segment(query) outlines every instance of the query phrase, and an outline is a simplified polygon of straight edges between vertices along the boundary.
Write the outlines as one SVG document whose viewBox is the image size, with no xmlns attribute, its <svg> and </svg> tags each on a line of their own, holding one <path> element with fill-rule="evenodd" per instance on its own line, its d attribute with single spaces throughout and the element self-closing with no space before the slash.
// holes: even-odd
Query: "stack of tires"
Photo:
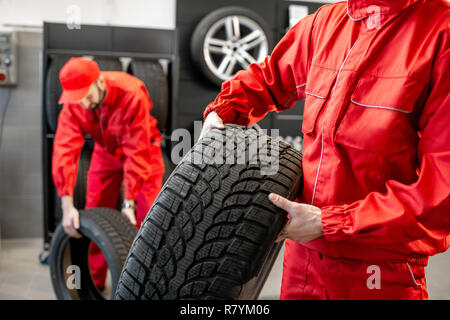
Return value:
<svg viewBox="0 0 450 320">
<path fill-rule="evenodd" d="M 130 62 L 128 68 L 128 72 L 142 81 L 143 81 L 150 95 L 153 105 L 152 109 L 150 113 L 158 122 L 158 129 L 165 137 L 168 132 L 167 131 L 169 110 L 169 86 L 167 77 L 161 64 L 157 61 L 140 60 L 135 59 Z M 169 148 L 162 148 L 162 155 L 165 168 L 165 172 L 163 178 L 163 184 L 167 178 L 173 170 L 175 166 L 170 159 Z"/>
</svg>

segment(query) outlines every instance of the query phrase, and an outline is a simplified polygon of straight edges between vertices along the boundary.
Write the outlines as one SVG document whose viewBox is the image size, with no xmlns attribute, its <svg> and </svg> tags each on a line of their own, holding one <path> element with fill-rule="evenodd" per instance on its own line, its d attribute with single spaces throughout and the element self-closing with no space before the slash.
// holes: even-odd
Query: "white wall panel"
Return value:
<svg viewBox="0 0 450 320">
<path fill-rule="evenodd" d="M 0 0 L 0 24 L 30 26 L 41 27 L 43 21 L 66 23 L 73 15 L 70 10 L 70 6 L 77 6 L 80 11 L 80 16 L 81 24 L 114 25 L 122 26 L 143 27 L 171 29 L 175 29 L 175 12 L 176 0 L 57 0 Z"/>
</svg>

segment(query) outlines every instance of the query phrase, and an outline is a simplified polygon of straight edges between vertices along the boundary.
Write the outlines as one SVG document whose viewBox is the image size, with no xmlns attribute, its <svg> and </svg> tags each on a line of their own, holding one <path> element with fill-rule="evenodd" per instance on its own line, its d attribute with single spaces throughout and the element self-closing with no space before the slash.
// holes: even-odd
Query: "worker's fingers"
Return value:
<svg viewBox="0 0 450 320">
<path fill-rule="evenodd" d="M 214 123 L 214 128 L 221 129 L 225 129 L 225 126 L 223 122 L 221 121 Z"/>
<path fill-rule="evenodd" d="M 290 226 L 290 224 L 292 220 L 290 219 L 289 219 L 278 235 L 276 240 L 274 241 L 277 243 L 283 241 L 287 238 L 288 238 Z"/>
<path fill-rule="evenodd" d="M 136 221 L 134 217 L 131 215 L 127 215 L 127 216 L 129 220 L 132 225 L 136 225 Z"/>
<path fill-rule="evenodd" d="M 79 239 L 83 237 L 82 236 L 74 227 L 71 235 L 73 238 Z"/>
<path fill-rule="evenodd" d="M 79 215 L 78 211 L 75 208 L 71 208 L 63 212 L 63 215 L 62 224 L 64 231 L 70 236 L 76 238 L 81 238 L 82 236 L 81 234 L 77 232 L 77 228 L 78 230 L 80 228 Z"/>
<path fill-rule="evenodd" d="M 281 231 L 279 235 L 278 235 L 276 240 L 274 241 L 277 243 L 284 241 L 287 237 L 287 234 L 283 232 L 283 229 L 282 232 Z"/>
<path fill-rule="evenodd" d="M 75 238 L 80 238 L 83 236 L 76 230 L 80 228 L 79 214 L 78 210 L 75 209 L 74 212 L 72 219 L 73 230 L 72 235 Z"/>
<path fill-rule="evenodd" d="M 79 239 L 83 236 L 79 233 L 77 231 L 73 226 L 63 226 L 66 233 L 71 237 Z"/>
<path fill-rule="evenodd" d="M 293 207 L 296 203 L 289 200 L 279 195 L 274 193 L 270 193 L 269 195 L 269 199 L 273 204 L 282 209 L 290 213 L 291 213 Z"/>
<path fill-rule="evenodd" d="M 199 137 L 199 140 L 203 139 L 206 135 L 209 130 L 210 130 L 210 126 L 208 125 L 204 125 L 202 129 L 201 133 Z"/>
<path fill-rule="evenodd" d="M 225 129 L 225 127 L 223 123 L 209 123 L 211 124 L 206 124 L 204 125 L 200 135 L 199 140 L 205 137 L 208 133 L 210 131 L 214 129 L 218 129 L 221 130 Z"/>
<path fill-rule="evenodd" d="M 126 208 L 128 209 L 122 209 L 122 213 L 128 218 L 131 224 L 136 225 L 136 220 L 134 210 L 132 209 Z"/>
<path fill-rule="evenodd" d="M 134 216 L 135 215 L 130 215 L 132 216 L 129 216 L 130 223 L 133 225 L 134 225 L 138 224 L 136 222 L 136 220 Z"/>
</svg>

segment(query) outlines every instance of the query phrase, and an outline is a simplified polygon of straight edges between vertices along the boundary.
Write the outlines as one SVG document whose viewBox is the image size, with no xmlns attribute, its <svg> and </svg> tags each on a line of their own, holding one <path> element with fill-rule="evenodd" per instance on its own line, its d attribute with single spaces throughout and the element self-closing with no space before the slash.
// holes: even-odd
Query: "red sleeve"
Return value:
<svg viewBox="0 0 450 320">
<path fill-rule="evenodd" d="M 151 175 L 153 169 L 157 169 L 151 167 L 152 149 L 152 144 L 159 144 L 160 136 L 159 132 L 156 127 L 156 119 L 150 116 L 149 112 L 152 106 L 151 100 L 146 93 L 142 90 L 131 99 L 126 108 L 131 111 L 127 120 L 125 133 L 122 139 L 122 147 L 126 158 L 124 164 L 124 199 L 136 200 L 139 192 L 143 184 Z"/>
<path fill-rule="evenodd" d="M 85 142 L 85 140 L 78 121 L 71 111 L 71 105 L 65 104 L 62 109 L 59 116 L 57 129 L 53 146 L 52 163 L 52 172 L 53 180 L 59 196 L 61 197 L 67 195 L 73 196 L 76 181 L 79 159 L 82 148 Z"/>
<path fill-rule="evenodd" d="M 450 69 L 450 51 L 447 44 L 435 62 L 431 77 L 429 94 L 419 119 L 420 130 L 422 134 L 418 146 L 418 157 L 420 165 L 420 172 L 417 182 L 408 186 L 392 180 L 387 182 L 387 193 L 383 194 L 375 192 L 370 193 L 365 199 L 345 206 L 327 206 L 322 208 L 322 223 L 326 239 L 331 241 L 346 240 L 384 244 L 407 243 L 417 240 L 426 241 L 431 256 L 447 249 L 450 243 L 450 103 L 448 73 Z"/>
<path fill-rule="evenodd" d="M 273 111 L 279 112 L 291 108 L 296 101 L 304 99 L 305 95 L 304 91 L 307 77 L 307 70 L 310 63 L 312 45 L 311 36 L 313 24 L 316 14 L 307 16 L 303 19 L 287 33 L 275 48 L 271 55 L 266 58 L 261 64 L 251 64 L 248 70 L 238 72 L 234 78 L 223 83 L 221 92 L 214 101 L 205 109 L 204 118 L 214 109 L 225 123 L 234 123 L 244 125 L 251 125 L 265 117 L 268 112 Z"/>
</svg>

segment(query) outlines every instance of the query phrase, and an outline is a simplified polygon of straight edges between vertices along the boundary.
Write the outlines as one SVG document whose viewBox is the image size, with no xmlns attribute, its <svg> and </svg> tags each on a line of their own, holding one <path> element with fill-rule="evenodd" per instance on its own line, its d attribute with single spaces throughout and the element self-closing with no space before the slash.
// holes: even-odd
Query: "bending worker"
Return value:
<svg viewBox="0 0 450 320">
<path fill-rule="evenodd" d="M 79 214 L 73 203 L 73 195 L 77 174 L 79 157 L 85 141 L 84 135 L 89 134 L 95 142 L 87 182 L 86 208 L 99 207 L 116 208 L 122 182 L 124 186 L 124 199 L 122 211 L 132 223 L 139 228 L 161 187 L 164 168 L 160 146 L 161 136 L 157 128 L 157 121 L 150 114 L 152 103 L 143 82 L 125 72 L 101 72 L 96 62 L 88 58 L 70 58 L 60 71 L 60 80 L 63 90 L 59 103 L 65 103 L 59 116 L 53 151 L 52 168 L 53 178 L 58 194 L 61 198 L 63 211 L 62 224 L 67 234 L 76 238 L 82 237 L 77 231 L 79 227 Z M 93 244 L 90 254 L 91 271 L 96 285 L 100 288 L 104 287 L 107 266 L 103 256 L 97 246 Z"/>
<path fill-rule="evenodd" d="M 350 0 L 321 7 L 317 12 L 303 19 L 289 31 L 263 63 L 250 65 L 248 71 L 241 71 L 232 79 L 224 83 L 217 99 L 206 108 L 203 135 L 212 128 L 223 128 L 223 123 L 250 125 L 260 120 L 270 111 L 280 112 L 291 108 L 296 101 L 306 98 L 302 128 L 304 138 L 303 153 L 303 190 L 295 203 L 274 194 L 269 195 L 271 202 L 288 212 L 290 218 L 277 240 L 286 239 L 281 294 L 281 299 L 424 299 L 428 298 L 424 269 L 430 256 L 445 251 L 450 245 L 450 84 L 448 77 L 450 66 L 450 4 L 444 0 L 425 0 L 369 1 Z"/>
</svg>

